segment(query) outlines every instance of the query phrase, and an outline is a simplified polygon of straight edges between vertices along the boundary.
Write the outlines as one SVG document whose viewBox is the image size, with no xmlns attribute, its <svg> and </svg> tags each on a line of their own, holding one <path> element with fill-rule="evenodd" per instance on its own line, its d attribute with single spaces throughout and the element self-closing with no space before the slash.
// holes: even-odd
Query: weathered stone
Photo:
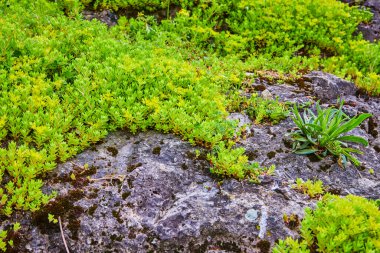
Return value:
<svg viewBox="0 0 380 253">
<path fill-rule="evenodd" d="M 379 11 L 380 13 L 380 1 L 376 0 L 366 0 L 364 4 L 364 6 L 368 7 L 376 11 Z"/>
<path fill-rule="evenodd" d="M 273 95 L 271 94 L 269 90 L 265 89 L 267 90 L 265 90 L 261 93 L 261 97 L 265 99 L 273 99 Z"/>
<path fill-rule="evenodd" d="M 117 24 L 118 16 L 118 15 L 114 13 L 109 10 L 97 11 L 90 10 L 86 10 L 82 12 L 83 16 L 86 20 L 91 20 L 96 19 L 106 24 L 110 27 L 115 25 Z"/>
<path fill-rule="evenodd" d="M 379 40 L 380 38 L 380 1 L 378 0 L 341 0 L 342 2 L 347 3 L 350 5 L 357 5 L 361 7 L 358 8 L 363 8 L 362 6 L 367 7 L 367 9 L 371 11 L 373 13 L 373 17 L 370 23 L 362 23 L 358 25 L 358 31 L 362 33 L 363 34 L 363 38 L 371 42 L 375 42 Z"/>
<path fill-rule="evenodd" d="M 239 113 L 231 113 L 228 117 L 229 120 L 236 120 L 238 121 L 237 130 L 239 130 L 243 128 L 244 126 L 244 130 L 247 135 L 250 135 L 251 133 L 250 124 L 251 126 L 252 122 L 247 115 Z"/>
<path fill-rule="evenodd" d="M 258 243 L 263 240 L 273 243 L 276 239 L 296 234 L 283 225 L 282 218 L 283 213 L 296 213 L 302 217 L 304 206 L 314 205 L 297 193 L 288 193 L 290 188 L 281 186 L 273 190 L 267 185 L 263 186 L 247 183 L 241 183 L 234 180 L 224 180 L 220 186 L 217 180 L 210 175 L 208 162 L 201 160 L 193 160 L 188 153 L 194 152 L 194 148 L 171 135 L 166 135 L 150 132 L 132 136 L 124 131 L 109 135 L 106 142 L 97 147 L 97 151 L 85 151 L 70 162 L 59 166 L 56 173 L 61 174 L 72 174 L 73 165 L 82 167 L 85 163 L 96 167 L 96 173 L 90 177 L 90 181 L 79 188 L 85 195 L 72 204 L 84 210 L 75 218 L 79 221 L 78 234 L 75 239 L 68 225 L 72 217 L 62 215 L 64 233 L 70 249 L 74 252 L 142 252 L 151 251 L 164 252 L 180 251 L 184 252 L 205 251 L 216 249 L 234 252 L 245 250 L 249 252 L 260 252 Z M 42 230 L 43 224 L 28 225 L 28 240 L 24 248 L 34 252 L 58 252 L 64 249 L 59 230 L 53 225 Z M 72 190 L 76 189 L 75 182 L 57 182 L 53 175 L 45 191 L 57 190 L 63 196 Z M 119 150 L 118 156 L 113 156 L 106 150 L 111 145 Z M 162 146 L 161 156 L 156 156 L 150 151 L 157 146 Z M 127 168 L 136 163 L 143 164 L 129 173 Z M 292 197 L 286 201 L 278 189 Z M 184 170 L 181 164 L 186 164 L 188 169 Z M 254 209 L 256 217 L 252 217 Z"/>
<path fill-rule="evenodd" d="M 337 98 L 344 96 L 353 95 L 357 92 L 357 89 L 353 83 L 347 81 L 330 74 L 318 71 L 314 71 L 309 74 L 305 75 L 305 79 L 306 78 L 310 79 L 310 84 L 312 88 L 314 93 L 317 97 L 323 103 L 327 102 L 331 102 L 335 103 Z"/>
</svg>

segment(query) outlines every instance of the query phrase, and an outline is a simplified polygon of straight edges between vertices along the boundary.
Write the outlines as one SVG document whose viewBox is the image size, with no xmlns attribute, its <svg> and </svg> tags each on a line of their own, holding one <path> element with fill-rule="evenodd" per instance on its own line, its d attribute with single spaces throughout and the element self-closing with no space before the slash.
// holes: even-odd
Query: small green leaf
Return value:
<svg viewBox="0 0 380 253">
<path fill-rule="evenodd" d="M 303 155 L 312 154 L 318 151 L 319 150 L 313 149 L 304 149 L 302 150 L 298 150 L 293 153 Z"/>
<path fill-rule="evenodd" d="M 365 146 L 368 146 L 368 141 L 363 138 L 358 136 L 348 135 L 346 136 L 344 136 L 337 138 L 337 140 L 342 141 L 357 143 L 362 144 Z"/>
<path fill-rule="evenodd" d="M 21 227 L 20 223 L 16 222 L 16 224 L 15 222 L 13 228 L 14 232 L 15 232 L 19 231 Z"/>
<path fill-rule="evenodd" d="M 49 213 L 48 216 L 48 220 L 50 223 L 54 223 L 54 224 L 58 223 L 58 219 L 56 219 L 54 215 Z"/>
</svg>

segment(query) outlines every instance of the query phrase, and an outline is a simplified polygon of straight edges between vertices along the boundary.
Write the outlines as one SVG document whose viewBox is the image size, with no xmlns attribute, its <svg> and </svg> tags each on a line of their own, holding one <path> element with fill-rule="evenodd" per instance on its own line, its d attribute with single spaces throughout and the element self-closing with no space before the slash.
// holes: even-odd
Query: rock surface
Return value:
<svg viewBox="0 0 380 253">
<path fill-rule="evenodd" d="M 84 19 L 88 20 L 92 21 L 90 20 L 96 19 L 106 24 L 107 24 L 107 26 L 111 27 L 117 24 L 118 16 L 118 15 L 114 13 L 109 10 L 98 11 L 90 10 L 84 10 L 82 14 L 83 14 Z"/>
<path fill-rule="evenodd" d="M 378 0 L 341 0 L 342 2 L 347 3 L 351 5 L 357 5 L 365 7 L 369 9 L 373 14 L 373 18 L 371 22 L 367 24 L 362 23 L 358 26 L 358 30 L 362 33 L 364 38 L 369 41 L 372 42 L 378 41 L 380 38 L 380 1 Z"/>
<path fill-rule="evenodd" d="M 380 38 L 380 1 L 376 0 L 369 0 L 365 1 L 364 6 L 369 8 L 373 14 L 373 17 L 372 21 L 368 24 L 360 24 L 358 28 L 363 34 L 363 37 L 368 40 L 372 42 L 378 41 Z"/>
<path fill-rule="evenodd" d="M 316 96 L 322 103 L 329 102 L 334 103 L 338 97 L 349 96 L 356 95 L 357 89 L 354 84 L 339 78 L 331 74 L 326 73 L 318 71 L 314 71 L 304 76 L 305 80 L 309 81 L 309 85 Z"/>
<path fill-rule="evenodd" d="M 250 125 L 251 136 L 237 144 L 246 148 L 248 157 L 265 165 L 275 164 L 277 168 L 274 176 L 264 176 L 260 185 L 228 179 L 222 180 L 209 173 L 210 164 L 205 159 L 207 151 L 201 149 L 200 156 L 196 155 L 195 148 L 173 135 L 148 132 L 135 135 L 122 131 L 111 134 L 102 143 L 84 152 L 68 162 L 61 165 L 48 177 L 45 192 L 58 191 L 58 196 L 42 210 L 32 214 L 15 214 L 18 220 L 22 220 L 21 242 L 17 252 L 65 252 L 60 230 L 58 224 L 49 223 L 47 217 L 49 213 L 61 218 L 65 236 L 70 252 L 268 252 L 276 240 L 290 236 L 297 236 L 297 227 L 289 227 L 283 220 L 283 214 L 295 214 L 302 219 L 305 207 L 313 207 L 316 201 L 290 188 L 296 178 L 322 180 L 330 192 L 340 195 L 354 194 L 374 199 L 380 198 L 380 142 L 379 137 L 380 99 L 357 95 L 352 85 L 334 76 L 314 71 L 297 84 L 268 84 L 259 80 L 251 86 L 260 87 L 285 101 L 304 102 L 319 98 L 327 105 L 334 104 L 339 94 L 346 100 L 345 111 L 353 115 L 363 112 L 370 112 L 375 115 L 354 132 L 368 139 L 371 146 L 362 149 L 365 153 L 358 158 L 364 163 L 359 169 L 349 165 L 346 169 L 340 168 L 334 159 L 329 157 L 321 161 L 312 156 L 298 156 L 291 152 L 290 141 L 286 134 L 295 126 L 289 118 L 276 125 Z M 230 119 L 239 119 L 243 125 L 247 123 L 246 115 L 233 114 Z"/>
<path fill-rule="evenodd" d="M 69 247 L 74 252 L 145 252 L 149 251 L 166 252 L 201 252 L 210 251 L 239 252 L 243 250 L 250 252 L 268 252 L 271 243 L 287 235 L 295 235 L 294 231 L 283 225 L 282 218 L 283 213 L 294 213 L 302 217 L 303 207 L 314 204 L 303 195 L 293 193 L 278 180 L 270 179 L 266 184 L 258 185 L 229 180 L 222 182 L 210 175 L 208 163 L 202 157 L 196 158 L 194 148 L 174 136 L 148 132 L 133 136 L 125 132 L 118 132 L 108 137 L 106 141 L 93 151 L 89 150 L 79 155 L 70 162 L 61 165 L 48 183 L 47 191 L 55 190 L 73 204 L 60 213 L 61 200 L 53 202 L 52 209 L 40 211 L 32 216 L 32 224 L 28 233 L 28 241 L 25 248 L 32 252 L 58 252 L 63 250 L 63 244 L 57 225 L 47 223 L 47 213 L 61 215 Z M 87 179 L 74 171 L 82 166 L 86 163 L 97 170 Z M 69 180 L 71 173 L 76 174 L 75 180 Z M 283 194 L 292 197 L 286 200 Z"/>
</svg>

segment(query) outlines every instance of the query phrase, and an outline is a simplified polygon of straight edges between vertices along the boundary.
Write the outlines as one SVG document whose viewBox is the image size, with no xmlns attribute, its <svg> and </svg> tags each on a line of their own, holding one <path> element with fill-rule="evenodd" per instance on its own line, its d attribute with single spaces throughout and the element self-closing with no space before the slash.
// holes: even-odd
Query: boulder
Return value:
<svg viewBox="0 0 380 253">
<path fill-rule="evenodd" d="M 318 99 L 320 99 L 322 103 L 331 102 L 333 103 L 336 102 L 336 99 L 343 96 L 354 95 L 358 91 L 354 84 L 345 80 L 339 78 L 331 74 L 326 73 L 318 71 L 314 71 L 309 74 L 305 75 L 306 80 L 309 79 L 312 88 L 314 93 Z"/>
</svg>

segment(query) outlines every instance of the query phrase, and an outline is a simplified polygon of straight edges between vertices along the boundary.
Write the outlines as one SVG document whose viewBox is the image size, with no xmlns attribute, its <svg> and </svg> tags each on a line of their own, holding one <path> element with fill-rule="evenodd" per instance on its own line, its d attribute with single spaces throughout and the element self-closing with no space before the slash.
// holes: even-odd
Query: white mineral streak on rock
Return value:
<svg viewBox="0 0 380 253">
<path fill-rule="evenodd" d="M 259 234 L 259 238 L 263 239 L 265 236 L 267 228 L 267 224 L 268 214 L 267 207 L 264 205 L 263 204 L 261 211 L 261 216 L 259 224 L 260 228 Z"/>
</svg>

